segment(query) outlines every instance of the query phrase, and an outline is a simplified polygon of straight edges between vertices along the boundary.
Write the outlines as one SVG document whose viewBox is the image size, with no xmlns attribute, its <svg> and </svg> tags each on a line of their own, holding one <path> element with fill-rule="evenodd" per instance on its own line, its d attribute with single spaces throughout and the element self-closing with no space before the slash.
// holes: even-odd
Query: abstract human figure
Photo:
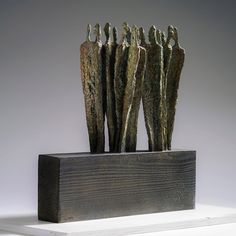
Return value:
<svg viewBox="0 0 236 236">
<path fill-rule="evenodd" d="M 133 75 L 133 80 L 137 80 L 134 88 L 134 92 L 133 99 L 129 116 L 126 138 L 126 145 L 125 151 L 128 152 L 132 152 L 136 151 L 137 137 L 137 131 L 138 117 L 140 105 L 142 94 L 143 83 L 146 66 L 146 49 L 140 46 L 139 43 L 139 31 L 137 27 L 134 27 L 132 33 L 134 36 L 133 41 L 131 41 L 130 51 L 131 53 L 131 50 L 138 50 L 139 48 L 139 59 L 137 63 L 136 68 Z M 129 63 L 128 66 L 129 68 Z"/>
<path fill-rule="evenodd" d="M 167 108 L 167 142 L 168 148 L 170 151 L 171 147 L 171 143 L 174 124 L 175 114 L 178 95 L 179 82 L 181 73 L 183 66 L 185 57 L 185 53 L 184 49 L 180 47 L 179 43 L 178 36 L 177 28 L 173 28 L 173 32 L 170 33 L 170 38 L 172 38 L 173 39 L 175 43 L 172 48 L 172 54 L 168 71 L 167 76 L 167 96 L 166 100 Z"/>
<path fill-rule="evenodd" d="M 115 64 L 114 88 L 115 94 L 115 100 L 116 118 L 116 122 L 117 128 L 115 144 L 115 150 L 116 152 L 120 152 L 121 142 L 121 133 L 122 121 L 123 105 L 125 90 L 126 85 L 127 81 L 127 73 L 126 75 L 127 67 L 128 55 L 129 49 L 129 45 L 127 42 L 127 31 L 128 27 L 126 22 L 123 25 L 123 29 L 120 42 L 116 49 Z"/>
<path fill-rule="evenodd" d="M 104 152 L 104 121 L 103 92 L 102 69 L 102 54 L 101 29 L 99 24 L 95 24 L 94 32 L 96 37 L 95 42 L 92 42 L 90 38 L 91 31 L 91 27 L 92 26 L 88 25 L 87 34 L 87 38 L 85 42 L 81 45 L 80 50 L 81 72 L 81 76 L 83 88 L 84 97 L 85 101 L 85 105 L 87 124 L 89 136 L 90 146 L 90 151 L 93 153 L 100 153 Z"/>
<path fill-rule="evenodd" d="M 131 44 L 131 29 L 127 22 L 124 22 L 123 25 L 123 27 L 126 33 L 125 36 L 126 34 L 126 40 L 129 45 Z"/>
<path fill-rule="evenodd" d="M 140 27 L 139 30 L 139 34 L 140 46 L 144 47 L 143 48 L 147 47 L 147 43 L 145 41 L 145 33 L 143 27 Z"/>
<path fill-rule="evenodd" d="M 163 47 L 162 54 L 162 59 L 163 65 L 162 78 L 160 81 L 160 106 L 161 108 L 160 113 L 161 111 L 159 118 L 158 117 L 158 122 L 161 122 L 160 127 L 162 129 L 163 135 L 162 134 L 163 140 L 163 149 L 161 150 L 166 150 L 167 148 L 167 110 L 166 99 L 167 79 L 166 75 L 168 68 L 169 64 L 168 66 L 169 61 L 167 59 L 167 63 L 165 60 L 165 52 L 167 52 L 167 57 L 170 55 L 168 50 L 166 50 L 165 45 L 164 34 L 160 30 L 156 30 L 156 35 L 158 44 Z M 167 70 L 166 68 L 165 66 L 167 66 Z M 164 46 L 163 44 L 164 42 Z"/>
<path fill-rule="evenodd" d="M 164 90 L 163 86 L 164 82 L 163 59 L 163 48 L 160 43 L 161 41 L 160 37 L 157 41 L 156 34 L 156 30 L 155 26 L 152 26 L 149 31 L 149 44 L 146 44 L 147 56 L 146 70 L 143 88 L 143 96 L 142 96 L 145 121 L 148 136 L 149 150 L 152 151 L 160 151 L 165 150 L 166 137 L 165 132 L 165 119 L 163 119 L 165 111 Z"/>
<path fill-rule="evenodd" d="M 105 113 L 106 113 L 108 129 L 109 141 L 109 151 L 114 153 L 115 149 L 115 144 L 117 127 L 116 122 L 115 98 L 114 83 L 115 60 L 115 59 L 117 44 L 116 39 L 117 41 L 117 32 L 116 28 L 113 28 L 113 43 L 111 40 L 111 24 L 107 23 L 104 28 L 104 32 L 106 37 L 106 41 L 104 47 L 104 62 L 105 60 L 104 67 L 104 75 L 106 82 L 106 106 Z"/>
<path fill-rule="evenodd" d="M 111 24 L 107 23 L 104 28 L 106 41 L 103 46 L 101 40 L 101 29 L 99 24 L 96 24 L 94 30 L 96 37 L 94 42 L 90 40 L 91 26 L 88 24 L 87 39 L 81 46 L 81 71 L 86 110 L 86 115 L 90 144 L 91 152 L 95 153 L 104 152 L 104 117 L 106 114 L 109 138 L 109 152 L 132 152 L 136 150 L 138 116 L 141 98 L 142 99 L 146 130 L 148 135 L 148 143 L 150 151 L 159 151 L 171 149 L 171 144 L 178 93 L 179 82 L 185 55 L 184 49 L 179 46 L 178 35 L 177 29 L 170 25 L 168 29 L 167 39 L 162 31 L 156 30 L 155 26 L 151 26 L 148 34 L 149 42 L 145 42 L 145 34 L 143 28 L 138 29 L 135 25 L 131 28 L 126 22 L 123 25 L 120 44 L 117 43 L 117 30 L 114 26 L 111 31 Z"/>
</svg>

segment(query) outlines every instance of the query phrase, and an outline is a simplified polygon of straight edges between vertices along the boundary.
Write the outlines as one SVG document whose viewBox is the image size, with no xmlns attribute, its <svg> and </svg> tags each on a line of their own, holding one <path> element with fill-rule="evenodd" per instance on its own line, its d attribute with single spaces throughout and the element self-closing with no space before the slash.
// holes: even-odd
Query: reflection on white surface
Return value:
<svg viewBox="0 0 236 236">
<path fill-rule="evenodd" d="M 64 223 L 57 224 L 42 221 L 38 221 L 36 215 L 2 217 L 0 220 L 0 229 L 21 233 L 25 233 L 36 236 L 41 235 L 45 236 L 49 235 L 62 236 L 114 236 L 121 236 L 149 234 L 159 232 L 179 229 L 194 228 L 205 226 L 217 225 L 231 223 L 236 223 L 236 208 L 228 208 L 206 205 L 197 205 L 196 210 L 190 210 L 170 212 L 150 214 L 131 216 L 102 219 Z"/>
<path fill-rule="evenodd" d="M 236 223 L 234 224 L 226 224 L 222 225 L 208 226 L 196 228 L 183 229 L 167 231 L 163 232 L 153 233 L 137 234 L 134 236 L 220 236 L 224 235 L 229 236 L 235 236 L 236 234 Z"/>
</svg>

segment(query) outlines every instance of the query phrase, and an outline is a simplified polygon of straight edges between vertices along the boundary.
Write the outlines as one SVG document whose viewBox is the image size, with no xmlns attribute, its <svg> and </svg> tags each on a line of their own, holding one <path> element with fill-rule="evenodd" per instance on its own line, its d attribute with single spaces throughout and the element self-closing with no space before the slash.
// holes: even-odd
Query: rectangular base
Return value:
<svg viewBox="0 0 236 236">
<path fill-rule="evenodd" d="M 85 153 L 63 154 L 39 155 L 38 184 L 38 219 L 53 222 L 61 222 L 102 218 L 140 214 L 189 209 L 195 208 L 195 185 L 196 163 L 196 151 L 165 151 L 162 152 L 111 153 L 95 154 Z"/>
</svg>

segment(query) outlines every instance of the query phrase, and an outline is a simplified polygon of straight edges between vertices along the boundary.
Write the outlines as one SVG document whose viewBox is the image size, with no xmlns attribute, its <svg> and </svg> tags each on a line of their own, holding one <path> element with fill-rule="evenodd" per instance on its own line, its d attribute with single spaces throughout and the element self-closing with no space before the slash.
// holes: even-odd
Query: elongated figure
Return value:
<svg viewBox="0 0 236 236">
<path fill-rule="evenodd" d="M 136 151 L 137 137 L 137 133 L 138 117 L 140 105 L 142 94 L 143 83 L 146 66 L 146 61 L 147 57 L 145 48 L 140 46 L 138 42 L 139 40 L 139 31 L 137 27 L 136 29 L 136 33 L 135 37 L 137 47 L 140 49 L 140 54 L 136 72 L 135 73 L 136 82 L 133 100 L 131 107 L 130 115 L 128 123 L 126 139 L 126 151 L 128 152 L 132 152 Z"/>
<path fill-rule="evenodd" d="M 128 131 L 130 131 L 134 132 L 130 126 L 129 130 L 128 129 L 130 122 L 131 114 L 134 98 L 136 88 L 137 84 L 137 79 L 136 75 L 138 67 L 140 56 L 140 50 L 141 50 L 138 44 L 138 30 L 136 26 L 132 26 L 131 36 L 131 40 L 128 54 L 127 69 L 127 78 L 123 102 L 122 121 L 121 132 L 121 136 L 120 141 L 121 139 L 120 152 L 124 152 L 128 149 L 130 149 L 126 146 L 130 144 L 127 141 L 127 139 Z M 133 107 L 134 111 L 137 108 Z"/>
<path fill-rule="evenodd" d="M 81 45 L 80 50 L 81 76 L 82 81 L 85 104 L 87 124 L 89 136 L 90 146 L 90 151 L 93 153 L 99 153 L 104 152 L 104 118 L 103 95 L 102 67 L 102 58 L 101 51 L 102 47 L 101 38 L 101 32 L 100 25 L 96 23 L 94 30 L 96 37 L 95 43 L 90 40 L 91 27 L 89 24 L 88 26 L 87 35 L 87 40 Z"/>
<path fill-rule="evenodd" d="M 169 51 L 164 42 L 164 46 L 163 44 L 163 34 L 160 30 L 156 30 L 156 36 L 158 44 L 163 47 L 162 52 L 162 59 L 163 67 L 162 76 L 160 80 L 160 111 L 158 119 L 158 123 L 160 123 L 160 130 L 162 130 L 162 134 L 163 144 L 162 150 L 166 150 L 167 148 L 167 109 L 166 98 L 167 82 L 167 78 L 166 74 L 168 71 L 171 55 L 172 50 Z"/>
<path fill-rule="evenodd" d="M 149 31 L 149 41 L 150 43 L 146 45 L 147 55 L 147 59 L 146 70 L 143 88 L 143 95 L 142 97 L 144 113 L 146 129 L 147 129 L 149 148 L 150 151 L 160 151 L 165 150 L 165 126 L 163 122 L 163 113 L 165 110 L 163 106 L 164 99 L 163 82 L 164 75 L 163 66 L 163 47 L 159 44 L 160 40 L 157 41 L 156 34 L 156 30 L 155 26 L 152 26 Z"/>
<path fill-rule="evenodd" d="M 111 36 L 111 24 L 107 23 L 104 28 L 105 35 L 106 37 L 106 41 L 104 46 L 105 52 L 105 59 L 105 69 L 106 91 L 106 111 L 105 111 L 107 118 L 108 131 L 109 139 L 109 151 L 114 153 L 115 149 L 115 143 L 117 127 L 116 122 L 115 100 L 114 81 L 115 61 L 115 57 L 117 45 L 117 32 L 116 28 L 113 28 L 113 41 L 112 43 Z"/>
<path fill-rule="evenodd" d="M 184 62 L 185 57 L 185 53 L 184 49 L 180 47 L 178 37 L 178 33 L 176 28 L 174 28 L 173 31 L 173 36 L 172 36 L 175 43 L 172 48 L 172 55 L 168 72 L 167 77 L 167 136 L 168 148 L 170 151 L 171 147 L 171 143 L 174 124 L 175 114 L 178 95 L 179 82 Z"/>
<path fill-rule="evenodd" d="M 119 44 L 116 49 L 115 66 L 114 90 L 115 92 L 115 100 L 116 120 L 117 130 L 116 134 L 115 149 L 116 152 L 120 152 L 121 146 L 121 133 L 122 121 L 123 105 L 125 90 L 126 85 L 127 81 L 127 66 L 129 47 L 126 36 L 127 36 L 127 23 L 123 23 L 123 28 L 121 40 Z"/>
</svg>

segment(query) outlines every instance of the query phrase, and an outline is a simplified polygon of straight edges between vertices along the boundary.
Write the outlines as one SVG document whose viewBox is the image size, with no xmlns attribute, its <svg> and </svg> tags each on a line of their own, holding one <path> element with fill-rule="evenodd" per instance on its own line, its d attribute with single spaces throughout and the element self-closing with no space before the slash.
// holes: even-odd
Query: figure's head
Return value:
<svg viewBox="0 0 236 236">
<path fill-rule="evenodd" d="M 162 32 L 161 35 L 162 44 L 163 46 L 166 42 L 166 37 L 164 32 Z"/>
<path fill-rule="evenodd" d="M 123 30 L 125 31 L 126 35 L 126 39 L 129 44 L 131 43 L 131 29 L 127 22 L 124 22 L 123 25 Z"/>
<path fill-rule="evenodd" d="M 135 25 L 133 25 L 131 31 L 131 45 L 135 45 L 138 46 L 139 32 L 138 27 Z"/>
<path fill-rule="evenodd" d="M 169 44 L 171 40 L 174 40 L 175 42 L 174 31 L 174 27 L 171 25 L 169 25 L 168 28 L 167 43 Z"/>
<path fill-rule="evenodd" d="M 101 41 L 101 28 L 99 24 L 96 24 L 94 27 L 94 33 L 96 37 L 96 42 Z"/>
<path fill-rule="evenodd" d="M 87 26 L 87 36 L 86 40 L 90 42 L 91 40 L 91 26 L 89 23 Z"/>
<path fill-rule="evenodd" d="M 122 24 L 123 28 L 126 32 L 131 31 L 131 29 L 127 22 L 125 22 Z"/>
<path fill-rule="evenodd" d="M 139 37 L 141 45 L 144 44 L 145 44 L 145 33 L 143 27 L 140 27 L 139 30 Z"/>
<path fill-rule="evenodd" d="M 148 33 L 149 41 L 151 44 L 156 44 L 157 43 L 156 36 L 156 27 L 153 25 L 152 25 L 149 30 L 149 35 Z"/>
<path fill-rule="evenodd" d="M 174 35 L 175 45 L 178 46 L 179 46 L 178 32 L 178 30 L 175 26 L 174 28 Z"/>
<path fill-rule="evenodd" d="M 156 39 L 158 43 L 158 44 L 162 45 L 162 35 L 161 31 L 157 29 L 156 32 Z"/>
<path fill-rule="evenodd" d="M 106 23 L 104 27 L 104 31 L 106 39 L 106 41 L 109 41 L 110 37 L 111 25 L 110 23 Z"/>
</svg>

